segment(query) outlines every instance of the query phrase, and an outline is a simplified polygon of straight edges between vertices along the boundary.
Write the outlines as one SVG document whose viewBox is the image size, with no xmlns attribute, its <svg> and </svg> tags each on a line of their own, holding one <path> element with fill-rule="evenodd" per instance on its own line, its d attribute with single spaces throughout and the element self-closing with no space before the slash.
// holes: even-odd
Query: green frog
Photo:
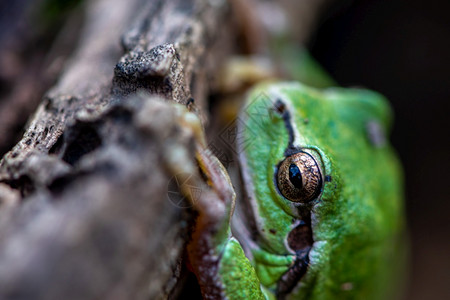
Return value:
<svg viewBox="0 0 450 300">
<path fill-rule="evenodd" d="M 261 84 L 252 90 L 239 117 L 238 142 L 239 158 L 244 190 L 234 217 L 235 195 L 226 171 L 206 148 L 199 150 L 198 161 L 216 195 L 198 202 L 199 215 L 192 239 L 188 247 L 190 262 L 198 279 L 204 299 L 389 299 L 397 297 L 400 289 L 405 253 L 402 178 L 401 165 L 387 138 L 392 123 L 392 113 L 387 101 L 382 95 L 369 90 L 352 88 L 332 88 L 318 89 L 296 82 L 272 82 Z"/>
</svg>

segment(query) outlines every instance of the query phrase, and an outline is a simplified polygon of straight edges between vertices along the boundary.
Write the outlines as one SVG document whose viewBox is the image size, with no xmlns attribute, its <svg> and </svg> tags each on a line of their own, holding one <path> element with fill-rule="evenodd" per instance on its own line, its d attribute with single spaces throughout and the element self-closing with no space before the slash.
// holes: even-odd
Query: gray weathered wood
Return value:
<svg viewBox="0 0 450 300">
<path fill-rule="evenodd" d="M 222 29 L 227 27 L 229 9 L 224 1 L 191 0 L 129 1 L 96 0 L 86 3 L 86 19 L 79 44 L 56 85 L 49 91 L 29 122 L 23 139 L 0 161 L 0 298 L 29 299 L 150 299 L 166 297 L 173 292 L 181 267 L 180 262 L 190 219 L 189 210 L 172 203 L 167 195 L 173 173 L 165 166 L 163 154 L 176 148 L 185 149 L 185 159 L 194 162 L 193 133 L 178 124 L 170 105 L 165 105 L 160 99 L 186 104 L 194 94 L 198 110 L 203 107 L 208 87 L 207 79 L 216 66 L 211 57 L 227 56 L 230 48 L 218 45 L 228 38 Z"/>
</svg>

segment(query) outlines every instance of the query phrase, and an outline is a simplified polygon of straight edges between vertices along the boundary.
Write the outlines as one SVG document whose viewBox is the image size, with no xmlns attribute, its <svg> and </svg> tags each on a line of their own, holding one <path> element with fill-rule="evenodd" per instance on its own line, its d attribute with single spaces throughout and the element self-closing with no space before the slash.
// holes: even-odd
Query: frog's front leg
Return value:
<svg viewBox="0 0 450 300">
<path fill-rule="evenodd" d="M 210 189 L 203 192 L 198 199 L 192 199 L 194 205 L 199 213 L 191 240 L 188 246 L 189 259 L 199 282 L 204 299 L 264 299 L 259 280 L 253 268 L 238 241 L 230 234 L 230 219 L 234 208 L 235 194 L 226 171 L 214 155 L 208 150 L 200 149 L 197 157 L 201 168 L 207 179 Z"/>
<path fill-rule="evenodd" d="M 173 105 L 173 112 L 178 118 L 179 129 L 184 131 L 186 137 L 192 136 L 196 149 L 196 157 L 203 176 L 198 176 L 197 167 L 183 149 L 169 146 L 164 154 L 164 159 L 170 172 L 177 175 L 181 191 L 191 202 L 198 214 L 196 218 L 190 241 L 187 246 L 189 262 L 198 280 L 204 299 L 264 299 L 260 286 L 259 280 L 254 270 L 237 240 L 231 236 L 230 221 L 234 209 L 235 199 L 235 193 L 227 172 L 219 161 L 207 148 L 203 128 L 198 117 L 180 105 Z"/>
</svg>

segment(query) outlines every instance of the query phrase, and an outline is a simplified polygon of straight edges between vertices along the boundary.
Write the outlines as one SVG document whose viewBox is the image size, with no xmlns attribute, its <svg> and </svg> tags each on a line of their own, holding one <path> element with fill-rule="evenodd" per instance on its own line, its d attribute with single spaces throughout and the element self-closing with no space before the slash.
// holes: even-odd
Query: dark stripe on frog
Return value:
<svg viewBox="0 0 450 300">
<path fill-rule="evenodd" d="M 296 259 L 293 266 L 289 268 L 289 269 L 280 279 L 277 284 L 277 288 L 276 293 L 277 299 L 280 300 L 285 299 L 289 295 L 305 274 L 307 270 L 309 263 L 309 253 L 312 248 L 309 247 L 300 251 L 296 251 Z"/>
<path fill-rule="evenodd" d="M 278 299 L 283 299 L 290 294 L 300 281 L 307 271 L 307 269 L 309 262 L 309 251 L 312 249 L 313 242 L 310 218 L 306 217 L 305 220 L 300 220 L 300 223 L 289 233 L 287 241 L 290 248 L 296 252 L 296 259 L 293 266 L 280 278 L 277 284 L 277 295 Z"/>
<path fill-rule="evenodd" d="M 300 224 L 291 231 L 288 236 L 288 243 L 290 248 L 296 252 L 296 259 L 293 266 L 291 266 L 287 272 L 282 275 L 278 281 L 276 292 L 277 299 L 285 299 L 292 291 L 306 273 L 309 263 L 309 253 L 313 243 L 310 216 L 310 211 L 308 210 L 302 213 L 304 220 L 300 220 Z M 279 113 L 283 119 L 289 138 L 288 144 L 284 154 L 286 157 L 299 152 L 301 149 L 294 146 L 294 130 L 291 121 L 291 115 L 285 104 L 281 99 L 277 99 L 274 105 L 275 111 Z M 278 172 L 279 164 L 276 168 L 274 177 L 275 185 L 278 189 L 276 182 L 276 175 Z M 295 173 L 293 169 L 289 171 Z"/>
<path fill-rule="evenodd" d="M 297 253 L 298 253 L 312 247 L 313 243 L 313 240 L 311 226 L 311 222 L 309 218 L 305 216 L 304 220 L 300 220 L 299 224 L 293 229 L 290 232 L 287 239 L 289 247 Z"/>
<path fill-rule="evenodd" d="M 289 156 L 290 155 L 294 152 L 298 152 L 300 150 L 296 148 L 295 148 L 293 144 L 294 142 L 294 137 L 295 137 L 293 128 L 291 122 L 291 115 L 285 104 L 281 99 L 277 99 L 275 103 L 274 104 L 274 110 L 278 113 L 280 114 L 283 119 L 289 138 L 288 144 L 285 152 L 285 156 Z"/>
</svg>

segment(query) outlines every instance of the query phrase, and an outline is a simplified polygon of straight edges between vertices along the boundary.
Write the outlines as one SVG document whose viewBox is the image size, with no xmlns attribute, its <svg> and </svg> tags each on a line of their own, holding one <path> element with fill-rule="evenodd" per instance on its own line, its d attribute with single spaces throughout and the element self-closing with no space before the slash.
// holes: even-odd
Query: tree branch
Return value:
<svg viewBox="0 0 450 300">
<path fill-rule="evenodd" d="M 180 260 L 187 234 L 186 224 L 192 216 L 170 202 L 167 196 L 168 184 L 174 175 L 164 165 L 163 155 L 174 148 L 186 149 L 186 160 L 194 161 L 193 133 L 179 125 L 171 106 L 160 101 L 158 97 L 184 104 L 195 94 L 197 107 L 203 107 L 208 85 L 206 80 L 216 65 L 213 60 L 206 62 L 210 56 L 221 57 L 228 55 L 230 47 L 217 47 L 218 41 L 227 39 L 226 35 L 219 37 L 229 11 L 225 3 L 197 0 L 141 1 L 97 0 L 86 4 L 86 19 L 78 47 L 57 84 L 49 91 L 31 119 L 23 137 L 15 147 L 5 155 L 0 164 L 0 224 L 0 298 L 67 299 L 122 298 L 143 299 L 165 297 L 172 293 L 180 272 Z"/>
</svg>

